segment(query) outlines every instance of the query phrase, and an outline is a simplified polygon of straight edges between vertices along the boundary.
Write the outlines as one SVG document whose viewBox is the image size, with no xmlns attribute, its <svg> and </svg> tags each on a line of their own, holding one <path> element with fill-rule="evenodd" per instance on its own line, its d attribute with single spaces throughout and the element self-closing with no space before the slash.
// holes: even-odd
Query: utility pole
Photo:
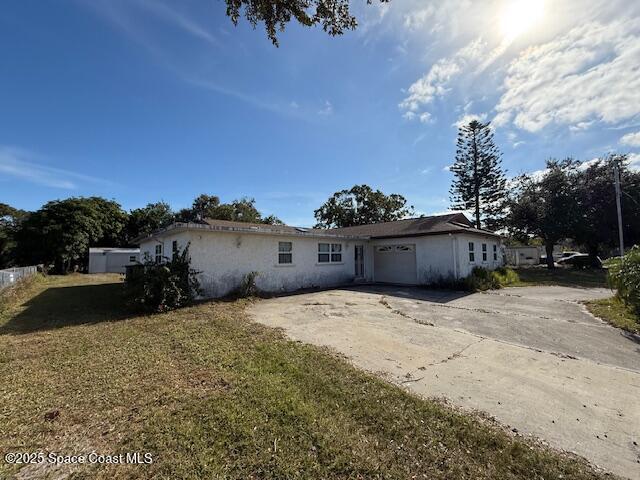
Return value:
<svg viewBox="0 0 640 480">
<path fill-rule="evenodd" d="M 614 177 L 616 197 L 617 216 L 618 224 L 619 242 L 620 256 L 623 257 L 624 255 L 624 250 L 623 227 L 622 222 L 621 199 L 620 174 L 619 167 L 619 162 L 617 158 L 613 158 Z"/>
</svg>

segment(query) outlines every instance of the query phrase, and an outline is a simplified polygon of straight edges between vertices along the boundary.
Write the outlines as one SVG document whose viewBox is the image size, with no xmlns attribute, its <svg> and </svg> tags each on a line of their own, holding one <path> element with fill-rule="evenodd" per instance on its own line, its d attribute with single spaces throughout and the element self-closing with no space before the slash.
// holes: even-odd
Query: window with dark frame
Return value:
<svg viewBox="0 0 640 480">
<path fill-rule="evenodd" d="M 482 261 L 485 262 L 487 261 L 487 244 L 483 243 L 482 246 Z"/>
<path fill-rule="evenodd" d="M 496 261 L 497 261 L 498 257 L 497 256 L 497 245 L 494 244 L 493 247 L 493 260 Z"/>
<path fill-rule="evenodd" d="M 162 244 L 157 244 L 155 247 L 155 262 L 157 263 L 161 263 L 162 261 Z"/>
<path fill-rule="evenodd" d="M 342 244 L 318 243 L 318 263 L 342 263 Z"/>
<path fill-rule="evenodd" d="M 174 240 L 172 243 L 172 252 L 175 256 L 176 253 L 178 253 L 178 244 L 177 240 Z"/>
<path fill-rule="evenodd" d="M 292 264 L 292 242 L 278 242 L 278 264 Z"/>
<path fill-rule="evenodd" d="M 471 262 L 475 262 L 475 261 L 474 242 L 470 242 L 468 243 L 469 253 L 469 261 Z"/>
<path fill-rule="evenodd" d="M 131 262 L 135 262 L 137 261 L 137 257 L 135 256 L 130 256 L 129 259 L 130 264 Z"/>
</svg>

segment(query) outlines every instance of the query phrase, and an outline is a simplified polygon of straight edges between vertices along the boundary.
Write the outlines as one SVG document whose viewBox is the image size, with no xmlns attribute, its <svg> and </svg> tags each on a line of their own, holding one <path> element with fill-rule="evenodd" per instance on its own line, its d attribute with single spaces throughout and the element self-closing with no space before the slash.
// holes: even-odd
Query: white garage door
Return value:
<svg viewBox="0 0 640 480">
<path fill-rule="evenodd" d="M 397 245 L 380 245 L 374 247 L 374 277 L 375 281 L 380 282 L 406 284 L 417 284 L 415 244 L 399 244 Z"/>
</svg>

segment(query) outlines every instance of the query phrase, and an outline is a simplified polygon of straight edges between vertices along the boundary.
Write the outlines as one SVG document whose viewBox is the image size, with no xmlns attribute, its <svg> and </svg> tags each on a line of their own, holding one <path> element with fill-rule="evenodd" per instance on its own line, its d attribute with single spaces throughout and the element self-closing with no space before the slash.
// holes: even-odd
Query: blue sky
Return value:
<svg viewBox="0 0 640 480">
<path fill-rule="evenodd" d="M 98 195 L 117 200 L 126 210 L 164 199 L 176 209 L 187 206 L 199 193 L 218 194 L 225 202 L 241 196 L 254 197 L 263 214 L 274 214 L 291 224 L 312 225 L 314 211 L 332 192 L 361 183 L 405 196 L 420 214 L 447 211 L 451 176 L 446 168 L 453 162 L 457 122 L 476 116 L 493 122 L 509 175 L 542 169 L 546 158 L 572 156 L 586 161 L 611 151 L 630 153 L 634 169 L 640 165 L 640 2 L 570 0 L 541 2 L 534 0 L 441 1 L 395 0 L 384 6 L 352 1 L 361 28 L 336 38 L 291 24 L 280 37 L 280 48 L 273 47 L 261 29 L 253 30 L 245 21 L 235 28 L 225 15 L 222 1 L 116 0 L 34 1 L 8 0 L 0 12 L 0 201 L 25 209 L 36 209 L 48 200 L 83 195 Z"/>
</svg>

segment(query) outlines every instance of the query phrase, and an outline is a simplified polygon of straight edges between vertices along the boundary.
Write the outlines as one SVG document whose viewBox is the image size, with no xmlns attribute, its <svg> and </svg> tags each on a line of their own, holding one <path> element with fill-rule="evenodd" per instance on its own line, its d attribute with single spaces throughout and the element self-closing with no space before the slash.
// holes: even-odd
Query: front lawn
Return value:
<svg viewBox="0 0 640 480">
<path fill-rule="evenodd" d="M 49 451 L 67 454 L 149 452 L 154 456 L 151 465 L 114 465 L 67 467 L 28 465 L 20 472 L 23 478 L 56 477 L 72 471 L 74 478 L 122 479 L 127 478 L 300 478 L 555 479 L 586 479 L 605 478 L 581 460 L 537 446 L 475 417 L 464 415 L 438 402 L 423 400 L 358 369 L 327 350 L 286 340 L 280 332 L 248 321 L 244 301 L 204 303 L 175 312 L 150 316 L 131 315 L 121 307 L 121 287 L 118 277 L 73 275 L 34 281 L 0 313 L 0 453 Z M 0 462 L 0 479 L 13 474 L 19 467 Z"/>
<path fill-rule="evenodd" d="M 607 288 L 606 269 L 576 269 L 568 267 L 558 267 L 551 270 L 543 266 L 534 266 L 515 269 L 519 277 L 519 281 L 514 286 L 558 285 L 571 287 L 592 288 L 598 287 Z"/>
</svg>

